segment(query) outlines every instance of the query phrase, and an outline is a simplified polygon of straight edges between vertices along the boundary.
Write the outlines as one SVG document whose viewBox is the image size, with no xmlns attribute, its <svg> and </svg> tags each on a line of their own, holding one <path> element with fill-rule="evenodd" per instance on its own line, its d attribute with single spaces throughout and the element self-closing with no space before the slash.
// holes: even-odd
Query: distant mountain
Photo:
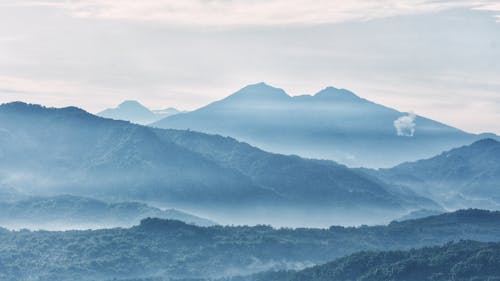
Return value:
<svg viewBox="0 0 500 281">
<path fill-rule="evenodd" d="M 168 108 L 157 110 L 151 110 L 156 116 L 157 117 L 155 121 L 157 121 L 161 119 L 166 117 L 176 115 L 174 114 L 184 113 L 188 111 L 182 111 L 175 109 L 177 108 L 170 107 Z M 150 122 L 147 124 L 151 123 L 153 122 Z"/>
<path fill-rule="evenodd" d="M 0 226 L 11 228 L 49 229 L 77 229 L 121 227 L 128 227 L 137 224 L 143 219 L 150 217 L 169 219 L 174 219 L 202 226 L 206 226 L 215 225 L 215 222 L 188 214 L 174 209 L 161 210 L 142 203 L 132 202 L 108 203 L 102 201 L 89 198 L 66 195 L 49 197 L 32 197 L 18 201 L 5 202 L 1 197 L 0 206 Z"/>
<path fill-rule="evenodd" d="M 65 193 L 105 199 L 111 201 L 144 201 L 160 206 L 168 206 L 203 214 L 221 222 L 257 223 L 262 222 L 284 225 L 291 223 L 298 225 L 323 225 L 335 222 L 352 224 L 374 222 L 387 222 L 411 210 L 425 208 L 439 208 L 435 202 L 410 192 L 400 192 L 373 177 L 330 161 L 321 161 L 269 153 L 233 139 L 186 131 L 155 129 L 126 122 L 100 118 L 75 107 L 58 109 L 18 103 L 0 105 L 0 127 L 3 134 L 0 140 L 0 181 L 27 193 L 43 196 Z M 350 214 L 346 220 L 345 212 Z"/>
<path fill-rule="evenodd" d="M 469 145 L 447 151 L 428 159 L 402 164 L 390 169 L 380 169 L 371 173 L 392 184 L 410 188 L 416 193 L 432 198 L 449 209 L 457 209 L 467 207 L 478 207 L 494 209 L 500 209 L 500 142 L 492 139 L 484 139 Z"/>
<path fill-rule="evenodd" d="M 271 272 L 246 277 L 232 278 L 226 281 L 331 281 L 385 281 L 389 280 L 406 281 L 420 281 L 424 280 L 443 281 L 455 280 L 460 281 L 485 280 L 500 280 L 500 243 L 492 243 L 469 241 L 454 242 L 438 247 L 428 247 L 416 250 L 383 252 L 362 252 L 347 256 L 326 264 L 313 267 L 296 272 L 291 271 Z"/>
<path fill-rule="evenodd" d="M 99 116 L 112 119 L 129 121 L 134 123 L 146 125 L 154 122 L 166 117 L 171 116 L 177 114 L 181 112 L 174 108 L 169 108 L 161 110 L 151 110 L 147 108 L 138 102 L 133 100 L 127 100 L 120 104 L 116 108 L 106 109 L 96 114 Z"/>
<path fill-rule="evenodd" d="M 188 129 L 234 137 L 269 151 L 287 154 L 296 154 L 305 157 L 334 160 L 350 166 L 379 167 L 389 167 L 403 162 L 429 157 L 448 149 L 473 142 L 480 137 L 411 113 L 401 112 L 372 102 L 362 98 L 347 90 L 328 87 L 314 95 L 290 96 L 280 89 L 261 83 L 247 86 L 226 98 L 191 112 L 167 117 L 151 125 L 161 128 Z"/>
<path fill-rule="evenodd" d="M 310 269 L 318 273 L 305 278 L 291 280 L 312 280 L 316 277 L 328 277 L 330 273 L 347 275 L 332 275 L 340 277 L 356 277 L 365 274 L 373 278 L 361 279 L 326 279 L 333 280 L 447 280 L 441 275 L 433 276 L 439 279 L 405 279 L 408 273 L 423 277 L 430 276 L 432 272 L 447 274 L 453 265 L 456 275 L 483 273 L 478 280 L 491 273 L 491 268 L 498 270 L 498 246 L 492 247 L 481 243 L 465 242 L 444 245 L 445 249 L 435 248 L 405 252 L 363 253 L 347 256 L 361 251 L 391 251 L 442 245 L 450 241 L 469 240 L 500 242 L 500 213 L 477 210 L 465 210 L 423 219 L 392 223 L 386 226 L 339 227 L 333 226 L 327 229 L 289 228 L 278 229 L 267 226 L 222 226 L 200 227 L 173 220 L 145 219 L 137 226 L 130 228 L 105 229 L 89 231 L 10 231 L 0 228 L 0 258 L 1 262 L 0 280 L 37 280 L 41 281 L 58 280 L 149 280 L 174 280 L 178 278 L 209 279 L 251 274 L 271 270 L 298 270 L 344 257 L 349 257 L 329 263 L 323 272 L 322 267 Z M 386 279 L 373 279 L 378 276 L 392 276 Z"/>
</svg>

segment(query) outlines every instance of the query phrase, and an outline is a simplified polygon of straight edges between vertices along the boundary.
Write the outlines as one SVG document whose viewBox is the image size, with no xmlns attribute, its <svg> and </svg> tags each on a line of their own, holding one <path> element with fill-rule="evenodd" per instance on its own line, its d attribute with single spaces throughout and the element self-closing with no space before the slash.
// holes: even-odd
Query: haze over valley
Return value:
<svg viewBox="0 0 500 281">
<path fill-rule="evenodd" d="M 74 107 L 57 109 L 17 102 L 0 105 L 0 119 L 4 124 L 2 130 L 2 185 L 10 188 L 9 197 L 13 196 L 12 190 L 36 196 L 56 196 L 60 194 L 69 194 L 114 202 L 141 202 L 165 209 L 174 208 L 201 215 L 223 224 L 271 224 L 277 226 L 314 226 L 376 224 L 388 222 L 419 210 L 442 211 L 486 207 L 496 211 L 500 205 L 496 192 L 499 161 L 497 135 L 475 135 L 423 118 L 413 120 L 413 135 L 401 135 L 392 119 L 404 114 L 360 98 L 346 90 L 328 89 L 314 96 L 303 96 L 305 100 L 322 98 L 333 103 L 312 103 L 310 111 L 282 109 L 274 103 L 296 99 L 288 96 L 281 90 L 262 83 L 248 86 L 227 99 L 243 99 L 250 109 L 262 110 L 255 115 L 264 117 L 261 124 L 250 112 L 241 120 L 233 116 L 242 114 L 241 106 L 224 100 L 190 113 L 182 113 L 163 118 L 160 123 L 212 111 L 205 109 L 227 103 L 225 111 L 212 114 L 221 118 L 229 117 L 226 122 L 219 121 L 207 122 L 209 116 L 199 117 L 203 124 L 225 124 L 237 128 L 236 119 L 246 131 L 256 135 L 272 136 L 272 132 L 285 137 L 291 129 L 311 131 L 306 124 L 311 124 L 324 131 L 340 133 L 342 129 L 316 126 L 323 124 L 308 119 L 318 117 L 335 122 L 350 120 L 349 127 L 361 133 L 355 134 L 341 133 L 360 141 L 343 142 L 345 153 L 355 153 L 370 148 L 371 154 L 366 161 L 371 164 L 373 159 L 389 159 L 391 154 L 401 158 L 404 150 L 418 155 L 412 147 L 432 146 L 437 151 L 436 141 L 442 139 L 442 147 L 452 147 L 456 143 L 471 141 L 486 136 L 490 137 L 419 162 L 402 164 L 390 169 L 353 169 L 331 160 L 296 157 L 291 150 L 288 155 L 268 152 L 232 138 L 189 130 L 159 129 L 154 122 L 152 127 L 111 119 L 101 118 Z M 367 121 L 375 122 L 380 111 L 382 115 L 394 112 L 392 117 L 381 118 L 379 126 L 373 125 L 372 136 L 363 129 Z M 319 139 L 301 139 L 294 132 L 289 139 L 298 139 L 301 146 L 317 149 Z M 303 130 L 294 120 L 279 116 L 288 112 L 306 120 Z M 371 118 L 363 119 L 362 114 L 370 114 L 366 106 L 374 108 Z M 264 120 L 277 120 L 275 125 Z M 425 138 L 426 130 L 433 133 Z M 459 170 L 461 178 L 454 176 Z M 327 138 L 336 139 L 326 134 Z"/>
<path fill-rule="evenodd" d="M 56 269 L 53 261 L 40 268 L 36 250 L 27 258 L 4 257 L 8 271 L 0 276 L 6 280 L 16 280 L 17 276 L 39 276 L 37 280 L 78 278 L 82 280 L 128 280 L 125 276 L 134 276 L 142 280 L 181 280 L 192 278 L 231 280 L 300 280 L 312 278 L 358 278 L 364 274 L 371 280 L 384 280 L 372 274 L 375 268 L 391 266 L 399 259 L 412 259 L 414 255 L 443 249 L 436 248 L 413 253 L 373 252 L 373 255 L 391 255 L 386 262 L 342 276 L 337 264 L 360 258 L 371 258 L 369 254 L 355 254 L 359 251 L 407 250 L 413 247 L 438 246 L 446 242 L 466 239 L 484 242 L 498 242 L 497 229 L 500 225 L 498 213 L 478 209 L 500 210 L 499 181 L 500 145 L 495 134 L 471 134 L 411 113 L 402 113 L 360 98 L 349 91 L 329 88 L 313 96 L 291 97 L 279 89 L 261 83 L 248 86 L 225 99 L 189 113 L 176 113 L 148 126 L 140 125 L 136 113 L 148 109 L 136 102 L 128 101 L 117 108 L 129 107 L 111 118 L 96 116 L 76 107 L 54 108 L 20 102 L 0 104 L 0 202 L 2 233 L 6 242 L 0 246 L 0 254 L 11 242 L 25 239 L 24 232 L 36 241 L 45 237 L 66 237 L 51 251 L 50 256 L 58 256 L 63 267 Z M 275 150 L 286 150 L 284 143 L 291 140 L 305 148 L 317 149 L 340 134 L 348 138 L 337 145 L 344 153 L 372 152 L 364 157 L 357 157 L 355 161 L 366 161 L 366 167 L 376 163 L 389 163 L 401 157 L 411 158 L 421 154 L 414 147 L 421 147 L 428 154 L 435 150 L 452 148 L 427 159 L 403 163 L 390 168 L 352 168 L 334 161 L 336 153 L 326 153 L 322 160 L 298 155 L 294 148 L 283 154 L 264 150 L 245 142 L 213 132 L 216 128 L 269 138 L 270 143 L 277 143 Z M 99 250 L 90 257 L 80 256 L 89 249 L 71 250 L 72 239 L 105 239 L 103 235 L 129 245 L 133 252 L 113 255 L 131 255 L 141 261 L 136 265 L 115 261 L 105 249 L 114 249 L 108 244 L 96 244 Z M 497 245 L 473 242 L 442 245 L 450 252 L 465 247 L 473 254 L 484 249 L 495 251 Z M 183 259 L 180 250 L 195 246 L 205 249 L 205 243 L 220 240 L 215 248 L 208 248 L 189 258 L 188 268 L 177 264 Z M 272 235 L 250 251 L 236 246 L 246 235 Z M 162 128 L 177 120 L 183 120 L 199 130 Z M 333 252 L 318 252 L 317 243 L 328 245 L 345 244 Z M 446 280 L 453 270 L 444 263 L 434 271 Z M 225 239 L 237 239 L 227 245 L 239 255 L 239 261 L 229 261 Z M 496 276 L 495 270 L 481 263 L 486 269 L 473 272 L 473 276 Z M 314 131 L 335 132 L 335 135 L 320 133 L 326 140 L 304 137 Z M 82 270 L 74 271 L 67 252 L 80 260 Z M 312 272 L 323 268 L 311 266 L 328 262 L 322 274 Z M 410 280 L 411 273 L 401 273 L 397 280 Z M 135 247 L 146 247 L 151 254 L 137 252 Z M 207 254 L 212 267 L 198 259 Z M 16 262 L 31 270 L 14 270 Z M 95 258 L 108 265 L 104 267 L 91 263 Z M 173 252 L 153 253 L 159 249 L 177 249 Z M 316 252 L 313 256 L 304 255 L 300 249 Z M 137 235 L 148 237 L 146 242 L 136 240 Z M 322 119 L 332 120 L 331 124 L 318 122 Z M 156 250 L 149 243 L 163 245 Z M 42 242 L 29 247 L 44 247 Z M 353 236 L 361 235 L 357 243 Z M 291 245 L 284 243 L 293 237 Z"/>
<path fill-rule="evenodd" d="M 0 0 L 0 281 L 500 281 L 500 0 L 347 0 L 343 1 L 265 0 L 141 0 Z"/>
</svg>

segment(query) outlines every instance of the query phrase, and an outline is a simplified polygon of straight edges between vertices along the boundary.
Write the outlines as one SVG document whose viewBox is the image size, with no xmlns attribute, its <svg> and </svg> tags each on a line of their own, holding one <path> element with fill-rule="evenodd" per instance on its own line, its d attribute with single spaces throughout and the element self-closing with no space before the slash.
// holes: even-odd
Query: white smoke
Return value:
<svg viewBox="0 0 500 281">
<path fill-rule="evenodd" d="M 405 136 L 410 137 L 414 136 L 414 135 L 416 128 L 416 124 L 415 122 L 416 116 L 413 112 L 409 112 L 408 115 L 399 117 L 399 118 L 394 121 L 394 125 L 396 129 L 398 137 L 399 136 Z"/>
</svg>

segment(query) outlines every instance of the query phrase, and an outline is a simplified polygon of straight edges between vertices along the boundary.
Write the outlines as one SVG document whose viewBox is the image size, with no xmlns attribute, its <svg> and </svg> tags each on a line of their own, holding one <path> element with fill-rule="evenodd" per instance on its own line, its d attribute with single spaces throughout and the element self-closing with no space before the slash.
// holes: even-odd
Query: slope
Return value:
<svg viewBox="0 0 500 281">
<path fill-rule="evenodd" d="M 469 145 L 450 150 L 428 159 L 398 165 L 390 169 L 382 169 L 371 173 L 388 182 L 408 187 L 420 194 L 430 197 L 451 209 L 455 209 L 467 207 L 485 207 L 496 209 L 500 209 L 500 143 L 492 139 L 484 139 Z"/>
<path fill-rule="evenodd" d="M 321 225 L 330 224 L 345 217 L 346 211 L 352 216 L 341 223 L 351 223 L 386 222 L 410 210 L 437 207 L 434 202 L 410 193 L 393 192 L 387 185 L 373 178 L 330 161 L 321 161 L 269 153 L 232 139 L 186 131 L 162 130 L 132 124 L 128 122 L 100 118 L 74 107 L 58 109 L 20 103 L 0 105 L 0 127 L 4 133 L 0 139 L 0 181 L 24 192 L 42 196 L 62 194 L 82 195 L 112 201 L 145 201 L 161 207 L 173 207 L 204 214 L 222 223 L 235 221 L 251 223 L 279 223 L 287 222 L 283 217 L 287 214 L 290 222 L 294 221 L 298 225 Z M 297 212 L 288 214 L 283 210 Z"/>
</svg>

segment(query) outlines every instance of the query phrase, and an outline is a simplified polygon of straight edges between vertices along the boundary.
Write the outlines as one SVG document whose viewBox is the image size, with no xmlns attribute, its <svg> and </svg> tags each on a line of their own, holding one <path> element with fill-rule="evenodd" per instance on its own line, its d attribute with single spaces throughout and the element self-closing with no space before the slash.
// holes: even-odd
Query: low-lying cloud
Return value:
<svg viewBox="0 0 500 281">
<path fill-rule="evenodd" d="M 400 117 L 394 121 L 394 126 L 396 129 L 398 137 L 399 136 L 413 137 L 415 133 L 416 129 L 416 124 L 415 122 L 416 116 L 413 112 L 409 112 L 408 115 Z"/>
</svg>

